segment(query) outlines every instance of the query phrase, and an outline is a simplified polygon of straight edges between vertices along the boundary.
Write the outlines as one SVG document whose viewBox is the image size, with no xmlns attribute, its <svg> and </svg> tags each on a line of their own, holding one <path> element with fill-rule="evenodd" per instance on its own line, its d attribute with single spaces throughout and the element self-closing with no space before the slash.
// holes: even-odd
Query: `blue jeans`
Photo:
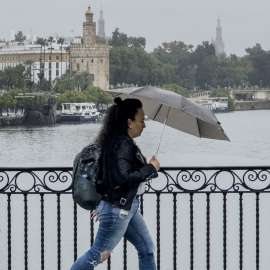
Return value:
<svg viewBox="0 0 270 270">
<path fill-rule="evenodd" d="M 75 261 L 70 270 L 91 270 L 96 266 L 102 262 L 102 254 L 110 254 L 122 238 L 123 237 L 133 244 L 137 250 L 139 259 L 139 270 L 156 270 L 156 265 L 154 257 L 154 245 L 145 222 L 141 214 L 138 209 L 139 207 L 139 203 L 138 198 L 135 198 L 131 210 L 126 212 L 105 201 L 101 201 L 96 210 L 96 213 L 100 223 L 98 231 L 93 245 L 90 250 L 85 253 L 85 254 Z"/>
</svg>

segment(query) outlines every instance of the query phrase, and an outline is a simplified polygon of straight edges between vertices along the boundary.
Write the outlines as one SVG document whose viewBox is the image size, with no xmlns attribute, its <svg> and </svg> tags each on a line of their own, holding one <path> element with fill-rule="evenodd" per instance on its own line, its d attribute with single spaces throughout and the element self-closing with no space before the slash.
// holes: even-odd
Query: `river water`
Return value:
<svg viewBox="0 0 270 270">
<path fill-rule="evenodd" d="M 202 139 L 189 135 L 168 127 L 165 128 L 158 155 L 161 166 L 210 166 L 219 165 L 223 166 L 250 165 L 268 165 L 270 160 L 270 110 L 263 110 L 261 111 L 242 111 L 220 114 L 217 115 L 218 120 L 220 121 L 231 142 L 206 139 Z M 0 127 L 0 167 L 24 167 L 71 166 L 75 155 L 78 152 L 86 145 L 93 141 L 99 131 L 101 124 L 88 124 L 58 125 L 54 127 Z M 137 143 L 148 158 L 155 154 L 162 129 L 162 125 L 150 120 L 146 122 L 146 128 L 140 137 L 136 139 Z"/>
<path fill-rule="evenodd" d="M 205 139 L 198 138 L 167 127 L 165 129 L 158 155 L 161 166 L 242 166 L 270 165 L 270 109 L 260 111 L 242 111 L 220 114 L 216 114 L 231 142 Z M 88 124 L 60 125 L 53 127 L 0 127 L 0 167 L 46 167 L 71 166 L 75 155 L 86 145 L 94 141 L 101 126 L 100 123 Z M 29 243 L 29 270 L 40 270 L 40 203 L 38 197 L 30 196 L 28 203 L 29 207 L 28 223 Z M 56 241 L 57 237 L 56 198 L 45 201 L 45 270 L 57 270 L 57 250 Z M 24 244 L 23 211 L 23 198 L 13 198 L 12 227 L 12 270 L 18 270 L 25 269 L 22 265 L 24 259 L 23 248 Z M 178 198 L 178 224 L 179 228 L 177 236 L 179 247 L 177 252 L 178 256 L 178 269 L 185 270 L 189 269 L 189 196 Z M 61 206 L 61 223 L 63 227 L 61 233 L 62 269 L 69 269 L 73 259 L 73 255 L 72 214 L 72 201 L 70 197 L 66 199 L 62 197 Z M 198 206 L 194 210 L 195 255 L 194 270 L 205 270 L 205 197 L 195 199 L 194 205 Z M 211 207 L 211 269 L 217 270 L 222 269 L 222 196 Z M 228 218 L 228 270 L 238 270 L 238 227 L 239 214 L 237 208 L 240 201 L 236 198 L 227 203 L 230 214 Z M 245 236 L 250 235 L 244 246 L 244 269 L 255 270 L 255 225 L 254 220 L 255 200 L 246 200 L 245 205 L 245 217 L 252 215 L 253 221 L 245 225 Z M 166 235 L 166 227 L 171 226 L 172 214 L 166 212 L 167 207 L 172 205 L 171 201 L 164 199 L 161 206 L 163 238 L 161 240 L 161 270 L 172 270 L 172 261 L 167 261 L 167 256 L 172 247 L 172 237 L 171 228 Z M 135 139 L 145 156 L 149 159 L 156 151 L 163 125 L 149 120 L 141 137 Z M 80 255 L 89 248 L 89 215 L 83 210 L 78 209 L 78 254 Z M 0 269 L 7 270 L 7 243 L 7 229 L 6 218 L 2 218 L 0 222 Z M 145 198 L 145 216 L 152 236 L 156 235 L 155 212 Z M 268 227 L 270 223 L 270 214 L 265 214 L 261 227 L 265 237 L 261 246 L 265 245 L 269 246 L 270 238 Z M 138 270 L 135 250 L 129 247 L 128 262 L 128 270 Z M 112 265 L 123 263 L 120 244 L 112 256 Z M 270 257 L 262 252 L 261 269 L 269 269 Z M 6 217 L 6 197 L 0 196 L 0 214 Z M 107 269 L 105 263 L 97 269 Z"/>
</svg>

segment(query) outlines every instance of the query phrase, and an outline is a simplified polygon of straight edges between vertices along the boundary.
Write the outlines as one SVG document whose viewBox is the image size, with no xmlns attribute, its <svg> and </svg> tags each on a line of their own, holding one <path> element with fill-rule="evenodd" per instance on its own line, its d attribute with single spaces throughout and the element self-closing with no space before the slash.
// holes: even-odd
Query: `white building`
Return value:
<svg viewBox="0 0 270 270">
<path fill-rule="evenodd" d="M 36 36 L 31 34 L 27 35 L 28 39 L 21 41 L 16 41 L 14 40 L 5 42 L 1 42 L 0 51 L 0 70 L 4 70 L 6 67 L 10 66 L 14 67 L 19 64 L 24 64 L 28 61 L 32 60 L 31 71 L 32 69 L 31 78 L 35 83 L 38 83 L 39 79 L 38 75 L 43 73 L 43 77 L 47 80 L 53 82 L 54 79 L 64 74 L 69 67 L 69 54 L 65 49 L 70 45 L 69 41 L 64 42 L 62 45 L 57 43 L 58 39 L 56 36 L 52 44 L 48 43 L 45 47 L 38 44 L 37 45 Z"/>
</svg>

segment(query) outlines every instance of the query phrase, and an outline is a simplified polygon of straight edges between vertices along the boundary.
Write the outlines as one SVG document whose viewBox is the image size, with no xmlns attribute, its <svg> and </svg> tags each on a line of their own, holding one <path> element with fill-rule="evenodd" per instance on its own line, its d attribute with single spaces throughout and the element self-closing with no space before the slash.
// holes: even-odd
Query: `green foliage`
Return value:
<svg viewBox="0 0 270 270">
<path fill-rule="evenodd" d="M 128 39 L 126 34 L 122 33 L 119 32 L 119 28 L 116 28 L 114 32 L 112 33 L 112 37 L 109 41 L 109 45 L 115 47 L 119 47 L 126 46 L 127 48 L 128 44 Z"/>
<path fill-rule="evenodd" d="M 70 73 L 68 72 L 64 74 L 59 78 L 56 79 L 56 82 L 53 90 L 62 93 L 66 92 L 64 91 L 69 91 L 73 90 L 79 92 L 84 91 L 89 85 L 91 86 L 93 82 L 93 78 L 91 74 L 86 71 L 81 72 L 77 72 L 73 71 Z"/>
<path fill-rule="evenodd" d="M 112 103 L 112 95 L 109 93 L 105 92 L 98 87 L 88 86 L 83 92 L 71 91 L 67 91 L 59 96 L 57 100 L 57 104 L 58 108 L 60 108 L 62 103 L 76 103 L 87 102 L 91 102 L 95 103 L 98 107 L 103 105 L 107 105 Z"/>
<path fill-rule="evenodd" d="M 112 37 L 109 41 L 109 45 L 113 47 L 122 47 L 139 48 L 144 49 L 146 44 L 146 39 L 142 37 L 131 37 L 133 36 L 128 37 L 127 34 L 119 32 L 119 28 L 116 28 L 114 32 L 112 33 Z M 99 38 L 97 43 L 101 43 L 102 41 L 103 40 Z"/>
<path fill-rule="evenodd" d="M 167 84 L 162 86 L 163 89 L 171 91 L 186 97 L 188 97 L 188 91 L 184 88 L 175 84 Z"/>
<path fill-rule="evenodd" d="M 261 46 L 261 45 L 257 43 L 253 48 L 247 48 L 246 51 L 248 54 L 248 59 L 249 59 L 252 66 L 252 70 L 249 73 L 249 78 L 252 85 L 266 86 L 267 88 L 270 84 L 270 75 L 269 77 L 270 71 L 270 51 L 264 51 Z"/>
<path fill-rule="evenodd" d="M 0 95 L 0 109 L 1 111 L 5 110 L 8 114 L 8 110 L 10 109 L 14 109 L 16 106 L 16 99 L 14 99 L 9 93 L 5 93 L 2 95 Z"/>
<path fill-rule="evenodd" d="M 110 50 L 110 84 L 115 85 L 122 84 L 145 85 L 149 84 L 154 85 L 159 85 L 163 84 L 167 82 L 167 78 L 170 77 L 170 70 L 154 57 L 143 50 L 139 48 L 115 47 Z"/>
<path fill-rule="evenodd" d="M 22 31 L 18 31 L 16 35 L 15 33 L 15 41 L 24 41 L 26 37 L 24 36 Z"/>
<path fill-rule="evenodd" d="M 2 71 L 0 71 L 0 89 L 5 89 L 7 90 L 16 88 L 20 88 L 24 87 L 25 84 L 24 79 L 24 75 L 25 67 L 21 64 L 14 67 L 8 66 Z"/>
<path fill-rule="evenodd" d="M 164 64 L 169 71 L 170 77 L 167 78 L 167 82 L 177 84 L 185 88 L 191 89 L 194 82 L 194 66 L 191 61 L 191 56 L 193 45 L 187 45 L 181 41 L 174 41 L 169 43 L 164 42 L 162 45 L 155 49 L 152 55 L 162 63 Z"/>
</svg>

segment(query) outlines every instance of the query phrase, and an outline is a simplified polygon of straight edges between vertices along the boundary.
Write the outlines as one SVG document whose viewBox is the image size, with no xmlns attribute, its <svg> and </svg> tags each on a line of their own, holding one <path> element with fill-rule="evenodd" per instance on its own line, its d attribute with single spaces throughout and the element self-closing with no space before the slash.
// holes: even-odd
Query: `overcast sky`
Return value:
<svg viewBox="0 0 270 270">
<path fill-rule="evenodd" d="M 206 40 L 211 41 L 216 35 L 218 16 L 221 23 L 223 40 L 225 44 L 225 51 L 227 55 L 234 54 L 241 56 L 245 55 L 245 48 L 252 47 L 259 42 L 264 50 L 270 50 L 270 21 L 269 10 L 270 4 L 269 0 L 165 0 L 64 0 L 48 0 L 44 1 L 36 0 L 7 0 L 1 2 L 0 29 L 0 39 L 10 40 L 12 29 L 16 33 L 21 29 L 25 35 L 31 31 L 38 36 L 45 37 L 55 33 L 62 37 L 82 35 L 82 26 L 89 3 L 94 14 L 94 21 L 98 21 L 102 5 L 106 36 L 110 36 L 117 27 L 129 36 L 141 36 L 146 38 L 146 50 L 150 52 L 164 42 L 179 41 L 196 46 Z"/>
</svg>

